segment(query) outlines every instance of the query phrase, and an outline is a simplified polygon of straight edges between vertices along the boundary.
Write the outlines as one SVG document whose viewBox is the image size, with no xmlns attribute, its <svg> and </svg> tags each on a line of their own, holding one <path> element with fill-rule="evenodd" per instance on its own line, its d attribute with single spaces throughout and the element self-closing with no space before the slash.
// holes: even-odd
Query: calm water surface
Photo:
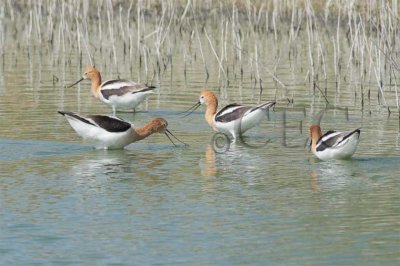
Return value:
<svg viewBox="0 0 400 266">
<path fill-rule="evenodd" d="M 324 105 L 324 99 L 313 95 L 307 86 L 293 84 L 296 102 L 290 106 L 282 99 L 261 126 L 249 132 L 245 140 L 247 144 L 232 144 L 228 148 L 224 142 L 215 153 L 212 141 L 213 133 L 204 120 L 202 110 L 184 118 L 177 114 L 197 101 L 198 93 L 203 86 L 217 87 L 217 81 L 212 78 L 206 82 L 201 67 L 188 67 L 186 80 L 177 54 L 177 63 L 169 75 L 158 81 L 159 92 L 141 106 L 138 114 L 120 113 L 120 117 L 135 122 L 138 127 L 157 115 L 168 119 L 170 130 L 190 145 L 175 147 L 162 135 L 157 135 L 118 151 L 94 150 L 77 136 L 64 118 L 57 114 L 56 110 L 68 110 L 86 113 L 110 114 L 112 109 L 90 96 L 88 81 L 76 88 L 64 89 L 64 85 L 77 80 L 81 74 L 81 68 L 54 68 L 44 60 L 38 64 L 41 55 L 35 54 L 29 62 L 23 53 L 16 59 L 14 54 L 5 54 L 1 73 L 0 104 L 1 113 L 0 152 L 0 263 L 4 265 L 78 264 L 91 265 L 95 264 L 144 265 L 156 264 L 221 265 L 243 264 L 278 265 L 400 265 L 400 247 L 399 122 L 395 115 L 390 116 L 374 107 L 361 111 L 346 84 L 338 95 L 330 95 L 330 100 L 348 108 L 348 113 L 342 110 L 328 110 L 322 121 L 324 130 L 362 127 L 361 143 L 353 159 L 348 161 L 320 162 L 311 155 L 306 144 L 309 125 Z M 257 103 L 259 92 L 251 88 L 249 80 L 245 79 L 240 86 L 237 79 L 228 90 L 215 90 L 220 97 L 222 105 L 232 102 Z M 265 85 L 262 101 L 273 99 L 276 91 Z M 111 69 L 99 64 L 107 79 L 115 76 Z M 139 80 L 140 76 L 123 70 L 121 77 Z M 300 77 L 290 77 L 288 81 L 305 79 L 303 72 Z M 283 65 L 280 77 L 289 69 Z M 53 83 L 53 74 L 60 80 Z"/>
</svg>

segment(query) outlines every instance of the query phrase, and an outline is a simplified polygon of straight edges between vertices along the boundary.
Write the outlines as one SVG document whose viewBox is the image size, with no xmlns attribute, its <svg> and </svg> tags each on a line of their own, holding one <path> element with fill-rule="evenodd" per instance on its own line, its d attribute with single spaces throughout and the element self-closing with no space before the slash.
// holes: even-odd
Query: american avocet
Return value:
<svg viewBox="0 0 400 266">
<path fill-rule="evenodd" d="M 73 84 L 68 87 L 68 88 L 73 86 L 86 79 L 91 80 L 91 90 L 93 95 L 98 98 L 105 103 L 112 106 L 113 115 L 115 115 L 117 107 L 129 108 L 133 108 L 133 110 L 150 95 L 153 94 L 153 90 L 157 87 L 140 84 L 134 83 L 136 82 L 121 79 L 107 80 L 102 83 L 100 72 L 96 68 L 92 67 L 86 67 L 82 78 Z"/>
<path fill-rule="evenodd" d="M 205 90 L 200 93 L 199 101 L 187 111 L 189 114 L 195 111 L 200 105 L 205 104 L 206 106 L 205 119 L 210 126 L 216 131 L 232 136 L 234 140 L 240 135 L 259 124 L 269 108 L 275 105 L 275 101 L 272 101 L 260 104 L 256 106 L 247 106 L 236 104 L 231 104 L 226 106 L 217 113 L 218 104 L 218 100 L 214 93 L 208 90 Z"/>
<path fill-rule="evenodd" d="M 143 139 L 155 133 L 164 133 L 175 146 L 175 144 L 169 136 L 170 135 L 178 141 L 187 145 L 175 137 L 167 128 L 168 124 L 166 120 L 160 117 L 153 119 L 141 128 L 134 128 L 133 124 L 115 117 L 100 115 L 89 115 L 85 116 L 70 112 L 59 111 L 60 114 L 66 117 L 71 126 L 80 136 L 94 144 L 95 148 L 102 149 L 121 149 L 129 144 Z"/>
<path fill-rule="evenodd" d="M 312 125 L 310 128 L 311 150 L 318 158 L 322 160 L 335 159 L 346 159 L 351 157 L 355 152 L 359 142 L 360 133 L 360 129 L 356 129 L 352 131 L 342 132 L 333 131 L 329 131 L 322 135 L 321 129 L 319 125 Z"/>
</svg>

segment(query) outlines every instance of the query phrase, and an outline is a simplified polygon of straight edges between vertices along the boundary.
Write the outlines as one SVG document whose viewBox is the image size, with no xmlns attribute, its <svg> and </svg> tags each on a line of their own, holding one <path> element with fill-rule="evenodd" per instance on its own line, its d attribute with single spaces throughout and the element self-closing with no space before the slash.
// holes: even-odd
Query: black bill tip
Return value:
<svg viewBox="0 0 400 266">
<path fill-rule="evenodd" d="M 80 82 L 84 80 L 83 76 L 81 79 L 80 79 L 76 82 L 71 85 L 67 86 L 66 87 L 66 88 L 70 88 L 74 86 Z"/>
<path fill-rule="evenodd" d="M 180 115 L 185 114 L 183 117 L 186 117 L 193 113 L 201 104 L 202 103 L 198 102 L 191 107 L 185 111 L 178 114 Z"/>
<path fill-rule="evenodd" d="M 189 146 L 189 145 L 179 139 L 173 134 L 172 133 L 172 132 L 167 129 L 166 128 L 165 134 L 174 146 L 177 146 L 174 142 L 171 137 L 172 137 L 176 140 L 181 143 L 185 146 Z"/>
</svg>

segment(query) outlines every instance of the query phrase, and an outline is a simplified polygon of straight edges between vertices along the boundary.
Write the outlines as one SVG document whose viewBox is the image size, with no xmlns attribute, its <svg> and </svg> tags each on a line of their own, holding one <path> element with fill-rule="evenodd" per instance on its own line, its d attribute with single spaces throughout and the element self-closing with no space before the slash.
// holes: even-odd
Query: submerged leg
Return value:
<svg viewBox="0 0 400 266">
<path fill-rule="evenodd" d="M 232 131 L 230 132 L 232 136 L 232 142 L 235 143 L 237 142 L 237 135 L 235 131 Z"/>
</svg>

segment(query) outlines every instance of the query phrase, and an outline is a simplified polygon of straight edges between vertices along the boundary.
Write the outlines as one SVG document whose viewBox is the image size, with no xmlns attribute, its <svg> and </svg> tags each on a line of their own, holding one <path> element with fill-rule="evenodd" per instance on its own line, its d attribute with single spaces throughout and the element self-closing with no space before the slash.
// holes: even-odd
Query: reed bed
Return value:
<svg viewBox="0 0 400 266">
<path fill-rule="evenodd" d="M 60 69 L 73 69 L 78 71 L 88 64 L 99 66 L 111 73 L 118 75 L 126 70 L 138 77 L 140 82 L 159 83 L 164 79 L 171 78 L 172 71 L 178 64 L 183 70 L 181 74 L 185 80 L 190 78 L 190 70 L 196 66 L 204 72 L 204 85 L 208 86 L 209 79 L 216 80 L 222 94 L 235 89 L 233 83 L 238 84 L 238 90 L 244 87 L 252 88 L 259 95 L 272 91 L 276 99 L 292 103 L 296 101 L 296 87 L 300 84 L 308 85 L 310 94 L 321 98 L 327 103 L 332 103 L 344 90 L 354 95 L 353 103 L 361 109 L 373 105 L 379 110 L 400 111 L 398 89 L 400 70 L 398 61 L 399 49 L 399 10 L 398 1 L 358 0 L 349 1 L 339 0 L 316 1 L 312 0 L 207 1 L 189 0 L 184 1 L 164 0 L 157 1 L 143 0 L 122 1 L 102 0 L 55 0 L 15 1 L 8 0 L 0 2 L 0 55 L 23 53 L 29 57 L 38 53 L 45 57 L 58 73 Z M 282 69 L 290 69 L 293 78 L 282 77 Z"/>
</svg>

